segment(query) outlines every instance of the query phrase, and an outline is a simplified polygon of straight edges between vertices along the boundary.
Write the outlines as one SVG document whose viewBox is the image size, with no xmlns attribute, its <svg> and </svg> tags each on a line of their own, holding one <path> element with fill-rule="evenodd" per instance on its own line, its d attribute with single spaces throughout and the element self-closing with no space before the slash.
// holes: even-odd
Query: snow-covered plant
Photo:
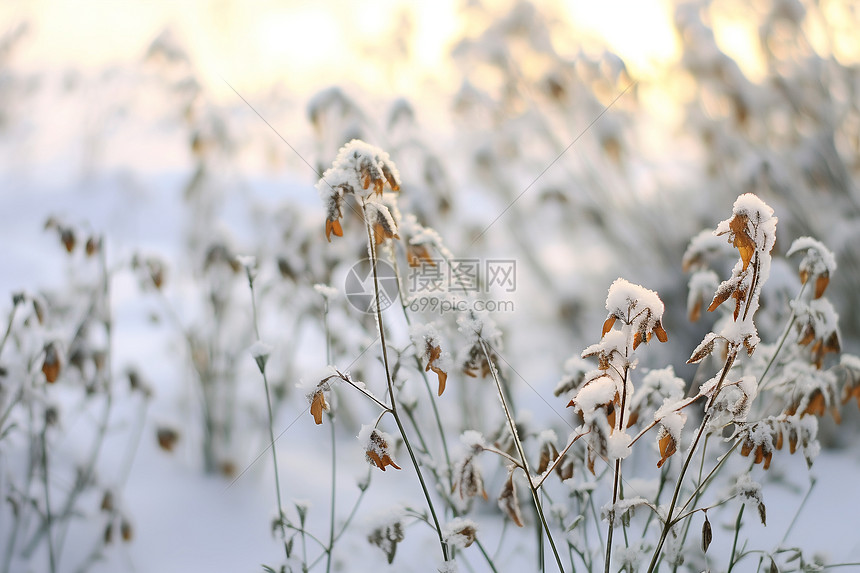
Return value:
<svg viewBox="0 0 860 573">
<path fill-rule="evenodd" d="M 34 568 L 51 572 L 87 569 L 116 550 L 116 543 L 131 543 L 136 533 L 124 494 L 153 392 L 136 366 L 128 365 L 123 372 L 115 365 L 114 282 L 117 274 L 128 269 L 128 264 L 109 259 L 104 236 L 52 217 L 45 229 L 56 236 L 69 262 L 65 288 L 51 291 L 14 293 L 0 345 L 0 495 L 5 501 L 0 510 L 0 571 L 7 572 Z M 126 453 L 121 462 L 108 464 L 107 441 L 121 445 Z M 83 548 L 70 557 L 69 545 L 81 543 Z"/>
</svg>

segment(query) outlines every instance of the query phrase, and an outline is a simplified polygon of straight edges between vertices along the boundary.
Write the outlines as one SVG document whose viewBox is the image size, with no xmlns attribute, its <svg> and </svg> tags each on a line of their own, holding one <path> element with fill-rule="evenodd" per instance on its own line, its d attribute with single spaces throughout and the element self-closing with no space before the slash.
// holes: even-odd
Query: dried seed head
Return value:
<svg viewBox="0 0 860 573">
<path fill-rule="evenodd" d="M 121 537 L 124 542 L 130 542 L 133 537 L 133 528 L 130 522 L 126 518 L 122 518 L 120 525 L 120 529 Z"/>
<path fill-rule="evenodd" d="M 168 452 L 172 452 L 179 438 L 179 433 L 174 429 L 165 427 L 161 427 L 157 429 L 156 437 L 160 448 Z"/>
<path fill-rule="evenodd" d="M 477 532 L 477 524 L 471 520 L 457 517 L 443 527 L 443 538 L 448 545 L 463 548 L 467 548 L 473 544 L 476 538 Z"/>
<path fill-rule="evenodd" d="M 372 429 L 368 426 L 363 426 L 359 439 L 365 442 L 365 452 L 367 460 L 383 471 L 384 471 L 388 465 L 398 470 L 402 469 L 391 458 L 390 444 L 392 440 L 391 436 L 386 433 L 376 429 Z M 369 435 L 365 435 L 369 431 Z"/>
<path fill-rule="evenodd" d="M 42 367 L 42 371 L 48 383 L 54 383 L 58 378 L 61 368 L 61 364 L 58 350 L 54 342 L 50 342 L 45 345 L 44 350 L 45 356 Z"/>
<path fill-rule="evenodd" d="M 73 229 L 66 227 L 61 227 L 59 230 L 60 239 L 65 248 L 68 253 L 72 253 L 75 247 L 76 243 L 76 237 Z"/>
<path fill-rule="evenodd" d="M 705 517 L 702 530 L 702 544 L 703 552 L 706 553 L 712 541 L 713 536 L 712 532 L 712 528 L 707 516 L 705 513 Z"/>
<path fill-rule="evenodd" d="M 404 540 L 404 528 L 400 520 L 390 523 L 381 525 L 375 528 L 368 537 L 368 541 L 372 544 L 380 548 L 385 554 L 389 564 L 393 563 L 398 543 Z"/>
<path fill-rule="evenodd" d="M 111 512 L 114 510 L 114 496 L 112 490 L 105 490 L 100 507 L 100 511 Z"/>
</svg>

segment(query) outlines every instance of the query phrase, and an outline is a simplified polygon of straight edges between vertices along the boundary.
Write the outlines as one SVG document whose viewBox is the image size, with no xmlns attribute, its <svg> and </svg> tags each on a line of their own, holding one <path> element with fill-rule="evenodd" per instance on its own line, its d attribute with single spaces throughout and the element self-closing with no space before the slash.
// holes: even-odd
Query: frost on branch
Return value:
<svg viewBox="0 0 860 573">
<path fill-rule="evenodd" d="M 385 187 L 393 191 L 399 191 L 400 185 L 399 172 L 387 153 L 376 147 L 359 140 L 353 139 L 341 148 L 331 168 L 326 171 L 316 186 L 326 209 L 326 237 L 330 240 L 331 234 L 342 236 L 341 221 L 345 196 L 351 194 L 361 199 L 363 204 L 372 206 L 370 225 L 376 235 L 376 242 L 397 236 L 396 224 L 389 208 L 381 200 Z"/>
<path fill-rule="evenodd" d="M 780 387 L 788 402 L 785 412 L 789 416 L 797 414 L 802 417 L 807 415 L 820 416 L 829 410 L 836 421 L 841 421 L 838 405 L 838 379 L 836 373 L 832 370 L 823 371 L 812 365 L 797 361 L 793 361 L 786 366 L 780 380 Z"/>
<path fill-rule="evenodd" d="M 762 463 L 765 470 L 769 468 L 774 450 L 781 450 L 786 440 L 789 444 L 789 453 L 794 454 L 800 445 L 808 467 L 811 467 L 815 458 L 821 449 L 817 439 L 818 425 L 817 418 L 812 416 L 802 417 L 794 415 L 790 416 L 782 414 L 778 416 L 771 416 L 751 424 L 740 425 L 734 437 L 742 443 L 741 454 L 746 457 L 752 455 L 754 463 L 758 464 Z"/>
<path fill-rule="evenodd" d="M 598 370 L 582 375 L 583 382 L 568 406 L 573 406 L 583 419 L 582 431 L 587 434 L 588 448 L 587 467 L 594 473 L 595 456 L 600 455 L 614 460 L 625 458 L 630 453 L 629 444 L 631 439 L 623 430 L 636 421 L 638 410 L 635 415 L 630 412 L 634 397 L 634 389 L 628 372 L 635 367 L 634 351 L 643 342 L 648 342 L 654 334 L 662 342 L 667 342 L 668 336 L 662 325 L 664 306 L 657 293 L 619 278 L 613 282 L 609 289 L 606 301 L 607 318 L 603 326 L 601 340 L 583 351 L 582 358 L 597 357 Z M 574 379 L 561 386 L 562 390 L 579 382 Z"/>
<path fill-rule="evenodd" d="M 770 272 L 772 250 L 775 243 L 777 218 L 773 214 L 773 210 L 753 194 L 748 193 L 738 197 L 734 204 L 732 217 L 720 222 L 713 233 L 717 238 L 726 234 L 730 244 L 737 248 L 740 258 L 734 267 L 731 276 L 719 285 L 708 308 L 709 312 L 714 311 L 730 298 L 734 299 L 734 307 L 731 321 L 722 328 L 719 334 L 709 333 L 693 353 L 688 363 L 699 362 L 711 353 L 718 338 L 725 340 L 733 357 L 742 345 L 751 356 L 760 340 L 753 319 L 758 308 L 761 289 Z M 697 318 L 700 311 L 698 300 L 706 283 L 714 280 L 712 275 L 699 274 L 698 278 L 691 279 L 691 290 L 688 300 L 688 309 L 691 319 Z M 704 272 L 698 264 L 699 273 Z"/>
<path fill-rule="evenodd" d="M 640 343 L 649 341 L 654 333 L 661 342 L 666 342 L 668 338 L 667 334 L 662 325 L 662 317 L 665 307 L 656 292 L 619 278 L 614 281 L 610 287 L 606 301 L 606 310 L 610 313 L 603 327 L 604 335 L 611 329 L 617 320 L 621 320 L 627 325 L 631 326 L 634 337 L 633 349 L 637 348 Z"/>
<path fill-rule="evenodd" d="M 646 412 L 657 410 L 666 401 L 675 401 L 683 397 L 686 386 L 684 380 L 675 375 L 673 367 L 669 366 L 664 368 L 650 370 L 643 378 L 640 386 L 630 402 L 630 413 L 627 427 L 634 425 Z"/>
<path fill-rule="evenodd" d="M 810 237 L 800 237 L 794 241 L 786 254 L 786 258 L 800 251 L 807 251 L 799 265 L 799 274 L 803 285 L 810 281 L 815 281 L 814 299 L 818 299 L 822 296 L 829 282 L 831 275 L 837 268 L 834 254 L 820 242 Z"/>
<path fill-rule="evenodd" d="M 744 376 L 732 383 L 726 381 L 723 385 L 721 391 L 715 400 L 712 407 L 712 416 L 709 422 L 709 426 L 714 429 L 721 428 L 733 423 L 738 424 L 745 423 L 749 414 L 753 401 L 757 395 L 758 389 L 756 378 L 752 376 Z M 716 387 L 717 378 L 713 378 L 711 385 L 705 384 L 703 389 L 707 388 L 703 395 L 710 396 Z"/>
</svg>

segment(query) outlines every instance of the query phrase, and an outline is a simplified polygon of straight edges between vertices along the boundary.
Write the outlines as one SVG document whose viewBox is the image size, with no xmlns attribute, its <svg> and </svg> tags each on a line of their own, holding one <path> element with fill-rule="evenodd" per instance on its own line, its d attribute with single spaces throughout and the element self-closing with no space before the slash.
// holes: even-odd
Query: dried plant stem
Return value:
<svg viewBox="0 0 860 573">
<path fill-rule="evenodd" d="M 373 230 L 370 226 L 366 206 L 362 203 L 362 209 L 364 216 L 368 240 L 368 249 L 371 257 L 374 291 L 374 305 L 376 322 L 379 334 L 383 362 L 388 390 L 391 399 L 390 412 L 395 421 L 417 475 L 424 495 L 433 520 L 445 563 L 449 560 L 449 554 L 448 547 L 442 536 L 442 529 L 437 516 L 433 502 L 423 476 L 420 466 L 401 420 L 398 410 L 395 396 L 393 380 L 390 371 L 384 327 L 380 305 L 380 294 L 377 264 L 377 255 Z"/>
<path fill-rule="evenodd" d="M 45 501 L 45 520 L 50 569 L 51 573 L 56 573 L 56 556 L 52 532 L 53 526 L 53 516 L 51 507 L 48 464 L 47 445 L 47 427 L 44 427 L 41 433 L 41 455 L 42 473 Z"/>
<path fill-rule="evenodd" d="M 510 412 L 500 378 L 495 364 L 491 358 L 486 342 L 479 334 L 478 338 L 486 359 L 490 367 L 490 371 L 497 388 L 498 395 L 503 407 L 504 414 L 508 422 L 520 460 L 520 466 L 525 473 L 536 511 L 551 547 L 560 572 L 564 573 L 564 568 L 544 513 L 540 499 L 540 494 L 533 481 L 522 444 L 517 431 L 516 424 Z"/>
<path fill-rule="evenodd" d="M 289 551 L 287 547 L 287 536 L 284 517 L 279 476 L 279 467 L 277 458 L 275 438 L 273 429 L 274 425 L 274 419 L 269 385 L 264 360 L 258 360 L 257 363 L 263 379 L 266 398 L 268 421 L 268 426 L 273 464 L 275 482 L 276 498 L 278 507 L 277 518 L 282 537 L 286 559 L 289 560 Z M 248 270 L 248 280 L 251 297 L 254 331 L 258 340 L 260 340 L 259 324 L 253 276 Z"/>
<path fill-rule="evenodd" d="M 106 333 L 107 347 L 105 369 L 106 374 L 105 385 L 105 403 L 89 457 L 77 477 L 73 487 L 68 494 L 61 510 L 54 513 L 55 522 L 63 522 L 63 528 L 58 535 L 58 555 L 62 547 L 69 524 L 69 519 L 72 515 L 78 498 L 91 483 L 96 471 L 96 467 L 107 432 L 113 401 L 111 365 L 112 343 L 112 319 L 110 309 L 110 279 L 107 263 L 106 247 L 100 248 L 100 263 L 102 276 L 101 289 L 93 298 L 85 316 L 90 316 L 95 312 L 100 296 L 103 300 L 107 316 L 102 320 Z M 25 557 L 30 557 L 40 541 L 48 532 L 47 524 L 43 523 L 41 527 L 36 531 L 22 552 Z M 83 329 L 83 322 L 78 330 Z"/>
<path fill-rule="evenodd" d="M 442 448 L 446 463 L 448 482 L 448 488 L 453 487 L 453 468 L 440 415 L 436 403 L 436 397 L 433 392 L 427 373 L 421 362 L 417 349 L 413 355 L 417 369 L 422 378 L 429 397 L 429 401 L 433 412 Z M 400 305 L 404 315 L 408 327 L 412 328 L 412 320 L 406 303 L 405 294 L 401 285 L 401 277 L 396 257 L 393 257 L 393 263 L 398 286 Z"/>
<path fill-rule="evenodd" d="M 683 483 L 684 478 L 694 455 L 698 444 L 706 429 L 711 416 L 711 407 L 718 394 L 733 363 L 737 352 L 737 348 L 730 348 L 726 362 L 713 395 L 709 402 L 695 438 L 685 459 L 679 476 L 674 489 L 672 498 L 658 544 L 655 549 L 647 573 L 652 573 L 655 569 L 657 562 L 661 555 L 662 548 L 673 524 L 673 515 Z"/>
<path fill-rule="evenodd" d="M 605 559 L 605 573 L 609 573 L 610 569 L 613 534 L 615 525 L 615 504 L 617 503 L 619 495 L 619 484 L 621 480 L 621 473 L 622 459 L 616 459 L 614 469 L 612 504 L 613 506 L 609 513 L 609 523 Z M 626 406 L 627 390 L 627 383 L 629 372 L 629 366 L 626 362 L 627 358 L 625 355 L 625 364 L 622 379 L 622 391 L 620 412 L 617 418 L 617 431 L 623 431 L 624 427 L 624 414 Z"/>
<path fill-rule="evenodd" d="M 15 316 L 18 308 L 20 304 L 17 298 L 14 301 L 13 307 L 10 313 L 6 329 L 3 337 L 0 341 L 0 355 L 2 355 L 2 352 L 9 337 L 13 326 Z"/>
<path fill-rule="evenodd" d="M 329 412 L 328 417 L 330 427 L 331 445 L 331 485 L 330 502 L 329 525 L 329 540 L 328 547 L 326 551 L 326 573 L 331 571 L 332 560 L 335 538 L 336 501 L 337 477 L 337 452 L 336 443 L 335 420 L 333 415 Z M 328 297 L 324 295 L 323 322 L 325 336 L 326 354 L 326 364 L 332 364 L 332 353 L 331 334 L 328 321 L 329 307 Z"/>
<path fill-rule="evenodd" d="M 740 529 L 742 525 L 742 518 L 746 504 L 741 504 L 734 527 L 734 536 L 729 564 L 728 566 L 727 573 L 731 573 L 732 570 L 736 562 L 735 558 Z"/>
<path fill-rule="evenodd" d="M 797 318 L 795 307 L 796 303 L 799 302 L 807 283 L 803 283 L 797 296 L 794 300 L 795 304 L 790 305 L 792 310 L 787 324 L 773 353 L 759 378 L 759 393 L 768 386 L 769 381 L 765 381 L 766 376 L 775 362 L 778 355 L 785 343 Z"/>
</svg>

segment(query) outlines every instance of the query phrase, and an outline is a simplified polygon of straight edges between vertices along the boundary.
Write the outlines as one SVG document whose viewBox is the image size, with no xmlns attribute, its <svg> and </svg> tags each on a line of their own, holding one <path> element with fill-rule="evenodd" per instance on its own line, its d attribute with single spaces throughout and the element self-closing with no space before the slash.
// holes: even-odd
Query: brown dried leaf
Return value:
<svg viewBox="0 0 860 573">
<path fill-rule="evenodd" d="M 339 220 L 328 220 L 327 218 L 325 232 L 327 240 L 331 243 L 331 234 L 334 234 L 335 236 L 342 237 L 343 233 L 341 225 Z"/>
<path fill-rule="evenodd" d="M 688 318 L 690 322 L 697 322 L 701 317 L 701 312 L 703 301 L 701 297 L 698 297 L 694 305 L 689 309 Z"/>
<path fill-rule="evenodd" d="M 516 489 L 513 480 L 513 471 L 511 471 L 508 478 L 505 483 L 498 499 L 498 505 L 507 516 L 519 527 L 524 527 L 522 516 L 516 493 Z"/>
<path fill-rule="evenodd" d="M 662 343 L 666 343 L 668 340 L 668 335 L 663 326 L 661 321 L 657 321 L 654 328 L 654 332 L 657 336 L 658 340 Z"/>
<path fill-rule="evenodd" d="M 428 249 L 423 245 L 410 245 L 407 246 L 406 253 L 408 265 L 411 267 L 418 267 L 424 264 L 435 267 L 436 263 L 432 257 Z"/>
<path fill-rule="evenodd" d="M 311 403 L 310 412 L 314 418 L 315 424 L 320 425 L 322 424 L 323 411 L 328 411 L 329 407 L 325 399 L 324 393 L 322 389 L 317 389 L 313 395 Z"/>
<path fill-rule="evenodd" d="M 172 452 L 179 438 L 178 432 L 170 428 L 161 427 L 157 429 L 156 435 L 159 446 L 162 449 L 168 452 Z"/>
<path fill-rule="evenodd" d="M 42 371 L 47 382 L 53 384 L 57 379 L 59 375 L 61 366 L 58 352 L 54 343 L 49 343 L 44 347 L 45 357 L 42 367 Z"/>
<path fill-rule="evenodd" d="M 825 272 L 816 278 L 814 298 L 817 299 L 821 297 L 826 289 L 829 283 L 829 273 Z"/>
<path fill-rule="evenodd" d="M 601 337 L 605 336 L 613 327 L 617 319 L 615 316 L 611 316 L 606 319 L 603 326 Z"/>
<path fill-rule="evenodd" d="M 677 452 L 677 444 L 675 440 L 668 431 L 664 431 L 658 441 L 659 450 L 662 458 L 657 463 L 657 467 L 661 468 L 668 458 Z"/>
</svg>

